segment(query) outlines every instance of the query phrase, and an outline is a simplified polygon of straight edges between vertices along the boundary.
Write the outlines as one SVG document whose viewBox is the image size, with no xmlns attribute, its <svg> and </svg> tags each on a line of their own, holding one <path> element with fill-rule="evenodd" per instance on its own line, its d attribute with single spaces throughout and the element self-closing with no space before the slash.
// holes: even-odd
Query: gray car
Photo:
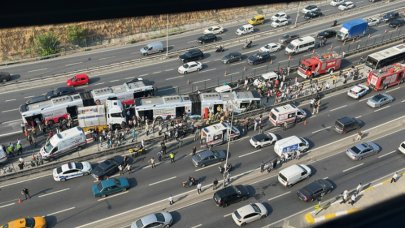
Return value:
<svg viewBox="0 0 405 228">
<path fill-rule="evenodd" d="M 159 213 L 150 214 L 143 217 L 139 219 L 131 224 L 131 228 L 143 228 L 164 227 L 166 228 L 171 226 L 173 222 L 173 219 L 171 214 L 167 212 L 157 212 Z"/>
<path fill-rule="evenodd" d="M 384 93 L 380 93 L 378 94 L 377 94 L 368 99 L 367 104 L 369 106 L 373 108 L 381 107 L 382 106 L 393 101 L 394 101 L 394 99 L 391 95 Z"/>
<path fill-rule="evenodd" d="M 212 150 L 203 150 L 205 151 L 201 151 L 192 156 L 192 161 L 195 167 L 204 167 L 211 164 L 224 161 L 226 158 L 226 151 L 224 150 L 216 151 Z"/>
<path fill-rule="evenodd" d="M 360 160 L 364 158 L 365 157 L 370 156 L 376 154 L 380 151 L 380 148 L 376 143 L 372 142 L 365 142 L 356 145 L 348 149 L 347 148 L 346 154 L 353 160 Z"/>
</svg>

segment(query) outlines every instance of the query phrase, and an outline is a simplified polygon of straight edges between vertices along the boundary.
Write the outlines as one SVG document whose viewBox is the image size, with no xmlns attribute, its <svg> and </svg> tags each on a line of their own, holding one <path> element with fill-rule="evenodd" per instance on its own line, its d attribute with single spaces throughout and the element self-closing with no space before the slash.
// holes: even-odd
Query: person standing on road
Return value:
<svg viewBox="0 0 405 228">
<path fill-rule="evenodd" d="M 197 150 L 196 146 L 194 146 L 192 151 L 192 155 L 195 155 Z"/>
<path fill-rule="evenodd" d="M 21 193 L 25 198 L 25 200 L 32 198 L 31 197 L 29 193 L 29 190 L 27 188 L 23 188 L 21 192 Z"/>
<path fill-rule="evenodd" d="M 174 203 L 174 201 L 172 195 L 170 195 L 168 199 L 169 201 L 169 205 L 173 205 Z"/>
<path fill-rule="evenodd" d="M 151 168 L 155 168 L 156 166 L 154 157 L 153 156 L 150 160 Z"/>
<path fill-rule="evenodd" d="M 258 125 L 258 122 L 256 118 L 254 121 L 254 129 L 255 133 Z"/>
<path fill-rule="evenodd" d="M 356 189 L 356 193 L 354 194 L 359 194 L 362 189 L 362 185 L 360 182 Z"/>
<path fill-rule="evenodd" d="M 395 172 L 390 182 L 391 183 L 393 183 L 394 181 L 394 183 L 398 180 L 399 176 L 398 172 Z"/>
<path fill-rule="evenodd" d="M 343 197 L 341 204 L 344 203 L 346 203 L 348 199 L 348 190 L 344 190 L 344 192 L 342 194 L 342 199 Z"/>
<path fill-rule="evenodd" d="M 263 173 L 264 171 L 265 164 L 264 161 L 262 161 L 260 167 L 260 172 Z"/>
<path fill-rule="evenodd" d="M 176 162 L 175 161 L 175 155 L 172 151 L 169 155 L 171 162 L 172 163 Z"/>
<path fill-rule="evenodd" d="M 352 207 L 355 202 L 356 202 L 357 194 L 355 193 L 353 194 L 352 195 L 349 203 L 350 203 Z"/>
<path fill-rule="evenodd" d="M 219 181 L 215 178 L 213 182 L 213 190 L 216 190 L 217 188 L 218 182 Z"/>
<path fill-rule="evenodd" d="M 197 192 L 199 195 L 202 191 L 202 185 L 200 181 L 197 185 Z"/>
</svg>

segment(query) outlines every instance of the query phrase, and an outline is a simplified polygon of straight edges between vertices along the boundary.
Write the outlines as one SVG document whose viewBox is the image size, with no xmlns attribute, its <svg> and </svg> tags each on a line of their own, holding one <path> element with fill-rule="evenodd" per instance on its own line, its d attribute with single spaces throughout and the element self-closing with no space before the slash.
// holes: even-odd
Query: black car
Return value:
<svg viewBox="0 0 405 228">
<path fill-rule="evenodd" d="M 226 158 L 226 151 L 224 150 L 217 150 L 219 151 L 211 150 L 204 150 L 202 151 L 201 151 L 192 156 L 192 163 L 193 163 L 195 167 L 204 167 L 211 164 L 224 161 Z"/>
<path fill-rule="evenodd" d="M 47 99 L 51 99 L 52 98 L 61 96 L 66 95 L 68 95 L 76 93 L 76 91 L 74 87 L 59 87 L 55 89 L 50 91 L 45 95 Z"/>
<path fill-rule="evenodd" d="M 39 96 L 35 96 L 28 99 L 25 103 L 27 104 L 31 104 L 40 102 L 48 100 L 46 96 L 45 95 L 41 95 Z"/>
<path fill-rule="evenodd" d="M 318 179 L 297 191 L 297 194 L 300 199 L 306 202 L 313 201 L 322 197 L 326 194 L 331 192 L 334 188 L 334 186 L 329 179 Z"/>
<path fill-rule="evenodd" d="M 385 22 L 389 22 L 394 19 L 399 17 L 399 13 L 397 12 L 390 12 L 386 13 L 384 16 L 383 14 L 382 20 Z"/>
<path fill-rule="evenodd" d="M 253 65 L 254 65 L 258 64 L 263 63 L 270 60 L 271 58 L 270 53 L 266 52 L 260 52 L 248 57 L 248 64 Z"/>
<path fill-rule="evenodd" d="M 389 22 L 389 26 L 392 28 L 395 28 L 403 26 L 405 24 L 405 20 L 401 18 L 398 18 L 396 19 L 391 20 L 390 24 Z"/>
<path fill-rule="evenodd" d="M 336 31 L 332 30 L 325 30 L 317 34 L 317 38 L 321 39 L 325 38 L 329 38 L 337 36 L 336 35 Z"/>
<path fill-rule="evenodd" d="M 204 53 L 199 49 L 190 49 L 183 54 L 178 57 L 182 60 L 183 64 L 184 63 L 192 61 L 194 61 L 202 59 L 204 57 Z"/>
<path fill-rule="evenodd" d="M 340 134 L 344 134 L 353 130 L 360 128 L 360 123 L 356 119 L 351 117 L 346 116 L 336 120 L 335 125 L 335 131 L 339 133 Z"/>
<path fill-rule="evenodd" d="M 229 186 L 215 192 L 213 198 L 217 205 L 223 207 L 225 207 L 233 203 L 239 202 L 239 201 L 248 199 L 250 195 L 248 190 L 247 190 L 245 186 L 239 185 L 235 185 L 237 186 Z"/>
<path fill-rule="evenodd" d="M 287 44 L 291 42 L 291 41 L 300 37 L 298 34 L 284 34 L 279 40 L 281 44 Z"/>
<path fill-rule="evenodd" d="M 11 76 L 9 72 L 0 72 L 0 82 L 4 82 L 9 81 L 11 80 Z"/>
<path fill-rule="evenodd" d="M 202 44 L 208 43 L 212 42 L 217 41 L 218 37 L 214 34 L 206 34 L 202 36 L 197 39 L 198 42 Z"/>
<path fill-rule="evenodd" d="M 316 18 L 324 15 L 323 14 L 321 11 L 309 11 L 311 12 L 307 12 L 304 16 L 305 19 L 311 19 Z"/>
<path fill-rule="evenodd" d="M 124 160 L 125 159 L 121 156 L 115 156 L 111 158 L 104 161 L 100 163 L 91 171 L 91 175 L 98 180 L 100 180 L 104 179 L 104 178 L 112 175 L 119 171 L 118 166 L 123 164 Z"/>
<path fill-rule="evenodd" d="M 239 61 L 243 60 L 242 59 L 242 54 L 238 52 L 233 52 L 231 53 L 230 53 L 224 56 L 221 61 L 225 64 L 231 63 Z"/>
</svg>

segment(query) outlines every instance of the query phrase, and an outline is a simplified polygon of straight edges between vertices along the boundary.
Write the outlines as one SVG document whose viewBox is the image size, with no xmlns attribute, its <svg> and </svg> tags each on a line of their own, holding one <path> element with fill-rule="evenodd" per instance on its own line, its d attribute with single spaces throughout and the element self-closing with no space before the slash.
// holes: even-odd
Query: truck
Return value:
<svg viewBox="0 0 405 228">
<path fill-rule="evenodd" d="M 396 64 L 391 65 L 378 70 L 374 70 L 370 72 L 367 78 L 367 84 L 370 88 L 375 90 L 376 91 L 386 89 L 389 87 L 397 85 L 405 82 L 405 64 L 396 63 Z"/>
<path fill-rule="evenodd" d="M 124 111 L 122 103 L 118 100 L 106 100 L 105 104 L 91 106 L 81 107 L 78 108 L 78 121 L 79 125 L 85 133 L 91 130 L 103 131 L 101 130 L 106 129 L 110 126 L 114 129 L 120 127 L 122 122 L 126 121 L 123 111 Z"/>
<path fill-rule="evenodd" d="M 309 142 L 305 139 L 301 137 L 293 136 L 291 136 L 277 141 L 274 146 L 274 150 L 277 155 L 282 158 L 282 157 L 286 156 L 283 154 L 287 154 L 288 157 L 290 157 L 295 153 L 298 151 L 302 152 L 306 152 L 309 148 Z"/>
<path fill-rule="evenodd" d="M 368 22 L 361 18 L 357 18 L 359 19 L 354 19 L 343 23 L 341 28 L 338 32 L 336 36 L 338 40 L 343 41 L 349 40 L 361 37 L 365 35 L 366 35 L 368 28 Z"/>
<path fill-rule="evenodd" d="M 331 53 L 327 53 L 320 55 L 315 55 L 309 58 L 302 59 L 298 68 L 298 74 L 304 78 L 308 78 L 313 77 L 311 78 L 327 73 L 332 73 L 335 71 L 340 69 L 342 61 L 342 56 L 335 52 L 329 52 Z"/>
</svg>

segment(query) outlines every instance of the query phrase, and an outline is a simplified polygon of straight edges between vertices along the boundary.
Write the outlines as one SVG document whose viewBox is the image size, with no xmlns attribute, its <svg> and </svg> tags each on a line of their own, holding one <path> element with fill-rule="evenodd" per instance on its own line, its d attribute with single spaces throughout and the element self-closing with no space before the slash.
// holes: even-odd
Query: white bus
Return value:
<svg viewBox="0 0 405 228">
<path fill-rule="evenodd" d="M 371 70 L 380 69 L 389 65 L 391 65 L 395 63 L 398 63 L 405 60 L 405 44 L 401 44 L 396 46 L 373 53 L 369 55 L 368 56 L 365 63 L 366 67 Z"/>
</svg>

